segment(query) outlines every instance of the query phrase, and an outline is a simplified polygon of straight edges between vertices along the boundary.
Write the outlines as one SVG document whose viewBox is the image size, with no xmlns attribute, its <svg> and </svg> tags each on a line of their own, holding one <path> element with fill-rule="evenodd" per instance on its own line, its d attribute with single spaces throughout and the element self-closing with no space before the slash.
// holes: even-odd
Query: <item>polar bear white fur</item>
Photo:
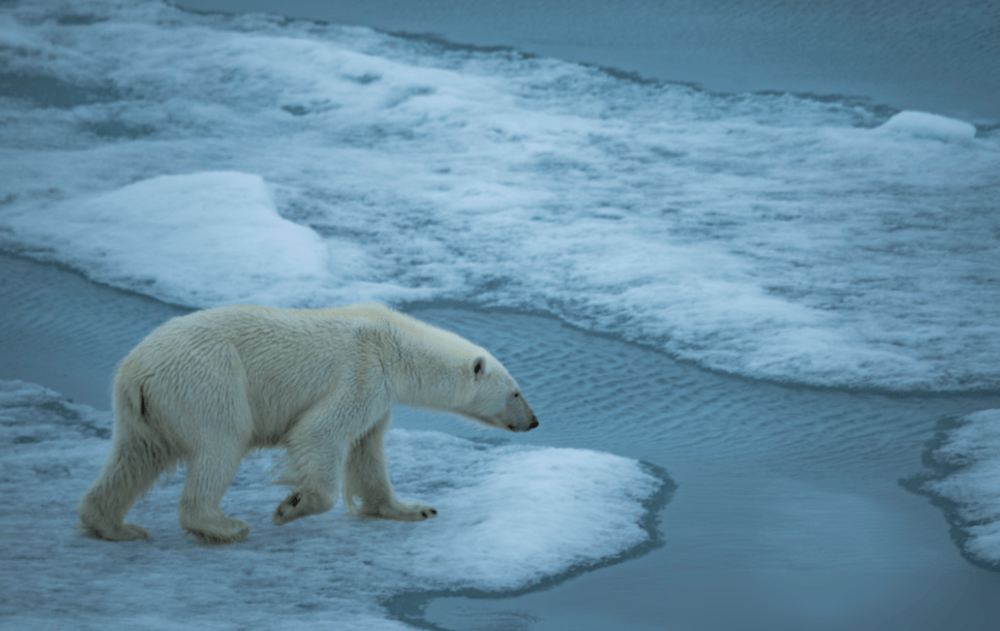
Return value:
<svg viewBox="0 0 1000 631">
<path fill-rule="evenodd" d="M 489 426 L 511 431 L 528 431 L 539 424 L 512 377 L 490 353 L 462 338 L 373 302 L 333 309 L 301 310 L 238 306 L 210 309 L 173 319 L 151 333 L 120 363 L 114 381 L 114 430 L 111 452 L 100 474 L 78 505 L 83 532 L 102 539 L 124 540 L 148 538 L 146 529 L 122 521 L 138 495 L 146 493 L 160 474 L 184 460 L 187 472 L 178 508 L 179 524 L 205 544 L 243 541 L 250 529 L 245 521 L 224 515 L 219 505 L 245 455 L 253 449 L 276 447 L 287 449 L 287 464 L 277 482 L 293 487 L 271 518 L 277 526 L 333 507 L 339 486 L 347 509 L 361 516 L 416 521 L 437 515 L 432 507 L 398 501 L 390 483 L 382 444 L 393 405 L 401 404 L 455 413 Z"/>
</svg>

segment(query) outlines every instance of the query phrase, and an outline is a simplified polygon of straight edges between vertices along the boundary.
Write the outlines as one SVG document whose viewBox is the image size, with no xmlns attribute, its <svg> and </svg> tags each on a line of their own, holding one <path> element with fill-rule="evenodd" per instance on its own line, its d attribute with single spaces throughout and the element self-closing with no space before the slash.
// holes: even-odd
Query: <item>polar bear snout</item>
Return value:
<svg viewBox="0 0 1000 631">
<path fill-rule="evenodd" d="M 539 426 L 539 424 L 536 417 L 532 414 L 530 422 L 526 427 L 519 427 L 512 423 L 508 425 L 508 429 L 513 432 L 523 431 L 525 432 L 535 428 Z"/>
<path fill-rule="evenodd" d="M 500 426 L 512 432 L 526 432 L 539 426 L 539 424 L 535 414 L 520 393 L 516 392 L 508 399 L 502 418 L 505 420 Z"/>
</svg>

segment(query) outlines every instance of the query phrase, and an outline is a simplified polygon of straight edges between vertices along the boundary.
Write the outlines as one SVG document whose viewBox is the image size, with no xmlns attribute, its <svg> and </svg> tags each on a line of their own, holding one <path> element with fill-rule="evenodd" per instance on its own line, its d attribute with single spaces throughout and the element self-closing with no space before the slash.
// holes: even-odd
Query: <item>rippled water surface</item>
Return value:
<svg viewBox="0 0 1000 631">
<path fill-rule="evenodd" d="M 553 0 L 498 3 L 482 0 L 464 2 L 376 0 L 367 2 L 299 0 L 178 0 L 180 6 L 227 11 L 260 11 L 374 27 L 392 32 L 431 33 L 456 43 L 509 47 L 546 56 L 610 67 L 654 79 L 695 83 L 711 91 L 736 93 L 769 90 L 830 95 L 868 96 L 875 102 L 903 109 L 918 109 L 975 120 L 1000 122 L 1000 38 L 996 37 L 1000 14 L 997 4 L 988 0 L 896 0 L 877 2 L 866 0 L 800 2 L 786 0 L 697 2 L 690 0 L 630 0 L 613 2 Z"/>
</svg>

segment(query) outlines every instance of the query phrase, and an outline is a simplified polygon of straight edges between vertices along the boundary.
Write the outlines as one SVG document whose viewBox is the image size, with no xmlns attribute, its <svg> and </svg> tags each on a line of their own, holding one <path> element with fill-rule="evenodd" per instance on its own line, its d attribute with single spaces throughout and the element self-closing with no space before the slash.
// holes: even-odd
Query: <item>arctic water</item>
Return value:
<svg viewBox="0 0 1000 631">
<path fill-rule="evenodd" d="M 506 48 L 476 48 L 435 38 L 259 14 L 196 13 L 154 2 L 9 2 L 0 6 L 0 269 L 0 347 L 3 513 L 2 619 L 20 627 L 218 625 L 335 628 L 732 628 L 877 628 L 891 622 L 910 628 L 991 628 L 999 619 L 1000 469 L 1000 281 L 1000 133 L 990 124 L 875 104 L 868 99 L 769 92 L 717 93 Z M 282 490 L 265 486 L 275 453 L 248 460 L 227 497 L 227 511 L 252 523 L 246 544 L 213 550 L 184 539 L 173 515 L 180 479 L 166 479 L 129 517 L 152 531 L 152 541 L 117 545 L 80 538 L 73 530 L 75 503 L 100 467 L 111 432 L 107 387 L 116 362 L 154 326 L 192 309 L 239 302 L 315 308 L 362 300 L 381 300 L 488 347 L 510 370 L 539 414 L 539 430 L 518 438 L 483 432 L 452 418 L 399 409 L 388 449 L 399 494 L 435 504 L 442 517 L 426 524 L 385 524 L 347 518 L 341 509 L 278 529 L 266 521 Z"/>
</svg>

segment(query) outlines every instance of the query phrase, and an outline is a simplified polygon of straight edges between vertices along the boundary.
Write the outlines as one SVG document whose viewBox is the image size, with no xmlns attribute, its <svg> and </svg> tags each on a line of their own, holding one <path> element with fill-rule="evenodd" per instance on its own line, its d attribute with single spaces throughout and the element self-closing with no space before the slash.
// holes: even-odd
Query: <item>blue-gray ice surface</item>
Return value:
<svg viewBox="0 0 1000 631">
<path fill-rule="evenodd" d="M 943 433 L 942 440 L 929 454 L 932 460 L 946 472 L 922 484 L 921 491 L 946 500 L 951 504 L 949 518 L 961 534 L 963 552 L 976 561 L 994 568 L 1000 568 L 1000 410 L 992 409 L 969 414 Z"/>
<path fill-rule="evenodd" d="M 0 211 L 0 247 L 69 264 L 96 279 L 196 308 L 241 300 L 288 306 L 320 306 L 375 298 L 391 303 L 443 299 L 550 313 L 577 325 L 634 339 L 719 371 L 787 382 L 899 390 L 969 390 L 999 388 L 1000 286 L 996 282 L 1000 136 L 956 120 L 918 112 L 887 113 L 851 102 L 770 94 L 716 95 L 673 84 L 641 84 L 589 67 L 505 51 L 471 51 L 354 28 L 266 17 L 189 14 L 155 0 L 83 3 L 44 1 L 6 6 L 0 13 L 0 63 L 23 90 L 0 99 L 0 169 L 6 175 Z"/>
<path fill-rule="evenodd" d="M 102 627 L 111 622 L 122 628 L 174 629 L 186 626 L 237 629 L 266 620 L 268 628 L 407 629 L 388 617 L 380 603 L 398 592 L 474 589 L 489 593 L 523 589 L 548 578 L 616 556 L 648 541 L 651 534 L 640 525 L 649 499 L 664 483 L 634 460 L 588 450 L 491 445 L 434 432 L 391 430 L 386 440 L 390 469 L 399 497 L 434 504 L 440 515 L 420 524 L 354 518 L 345 514 L 340 503 L 330 512 L 276 528 L 269 517 L 285 492 L 267 484 L 280 454 L 268 451 L 245 461 L 222 504 L 223 511 L 250 522 L 251 534 L 241 545 L 199 548 L 178 526 L 175 512 L 183 476 L 166 477 L 126 518 L 151 530 L 151 540 L 111 543 L 84 537 L 73 530 L 77 518 L 72 508 L 96 476 L 110 446 L 111 414 L 70 402 L 50 389 L 21 381 L 1 381 L 0 386 L 0 546 L 1 617 L 24 628 Z"/>
<path fill-rule="evenodd" d="M 17 89 L 0 94 L 0 250 L 72 267 L 97 281 L 196 309 L 235 301 L 310 308 L 375 299 L 398 306 L 417 301 L 449 301 L 550 314 L 582 328 L 636 341 L 715 371 L 785 383 L 902 392 L 997 391 L 1000 387 L 1000 286 L 996 274 L 1000 255 L 1000 133 L 924 112 L 889 112 L 847 99 L 810 99 L 787 94 L 717 95 L 680 85 L 636 82 L 595 68 L 501 50 L 474 50 L 355 28 L 268 17 L 191 14 L 156 0 L 37 1 L 0 6 L 0 82 Z M 271 455 L 247 463 L 227 499 L 227 510 L 251 522 L 251 538 L 241 548 L 199 549 L 182 540 L 174 518 L 176 482 L 159 487 L 131 516 L 157 537 L 149 544 L 110 545 L 73 536 L 71 507 L 95 475 L 107 448 L 108 414 L 73 406 L 34 385 L 7 384 L 4 411 L 4 584 L 15 586 L 3 605 L 27 619 L 45 615 L 32 598 L 41 592 L 83 619 L 96 613 L 68 595 L 81 586 L 137 624 L 166 627 L 174 614 L 211 619 L 218 607 L 236 602 L 235 619 L 266 601 L 275 611 L 324 612 L 294 587 L 324 577 L 346 626 L 386 625 L 378 600 L 399 591 L 460 585 L 506 590 L 622 551 L 646 536 L 634 525 L 649 481 L 635 462 L 591 452 L 487 446 L 435 434 L 393 434 L 390 449 L 402 494 L 433 503 L 443 514 L 426 525 L 361 522 L 334 513 L 275 530 L 266 519 L 281 495 L 263 485 Z M 970 554 L 995 559 L 997 435 L 977 416 L 940 455 L 977 463 L 935 484 L 968 514 Z M 529 518 L 542 539 L 521 538 L 515 525 Z M 136 587 L 131 600 L 115 601 L 124 582 Z M 499 549 L 482 546 L 477 534 L 499 536 Z M 433 554 L 422 544 L 447 543 Z"/>
</svg>

